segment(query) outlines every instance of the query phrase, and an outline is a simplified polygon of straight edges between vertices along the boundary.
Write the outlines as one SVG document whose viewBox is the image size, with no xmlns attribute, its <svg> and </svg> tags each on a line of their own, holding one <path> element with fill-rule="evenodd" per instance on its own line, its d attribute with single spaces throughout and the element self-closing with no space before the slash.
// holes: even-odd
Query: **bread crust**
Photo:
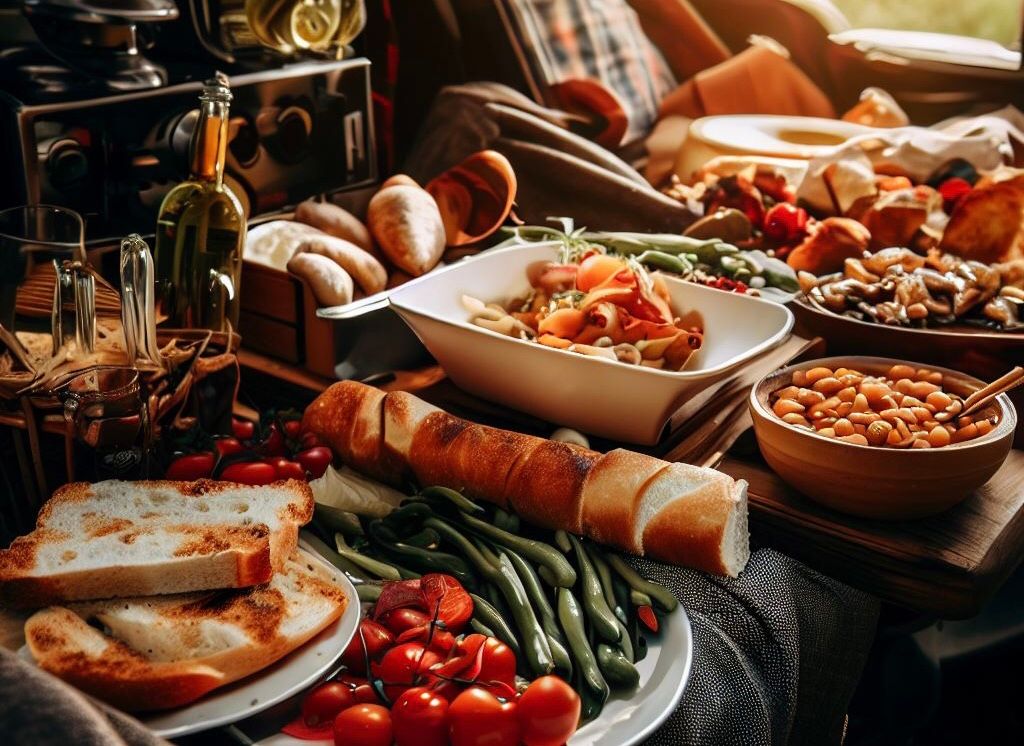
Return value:
<svg viewBox="0 0 1024 746">
<path fill-rule="evenodd" d="M 581 527 L 583 532 L 598 541 L 620 547 L 636 554 L 644 554 L 643 542 L 638 541 L 637 514 L 640 498 L 647 484 L 668 466 L 666 462 L 647 455 L 623 449 L 615 449 L 601 456 L 590 471 L 583 485 Z"/>
<path fill-rule="evenodd" d="M 730 570 L 725 557 L 726 533 L 732 514 L 741 507 L 733 481 L 722 474 L 722 478 L 703 482 L 696 489 L 684 493 L 662 507 L 643 528 L 642 542 L 645 555 L 660 561 L 689 567 L 721 575 L 728 575 Z"/>
<path fill-rule="evenodd" d="M 303 428 L 307 429 L 329 444 L 345 463 L 370 476 L 391 484 L 399 483 L 384 454 L 384 409 L 385 392 L 350 380 L 332 384 L 307 407 L 303 420 Z"/>
<path fill-rule="evenodd" d="M 180 659 L 166 660 L 155 658 L 87 624 L 91 617 L 103 624 L 116 625 L 103 610 L 122 604 L 118 601 L 50 607 L 36 613 L 25 624 L 27 646 L 41 667 L 82 690 L 124 710 L 137 711 L 168 709 L 188 704 L 212 690 L 258 671 L 293 651 L 341 617 L 349 601 L 323 565 L 296 553 L 283 571 L 298 590 L 289 591 L 275 583 L 244 590 L 192 594 L 160 599 L 129 599 L 122 603 L 152 609 L 160 621 L 171 626 L 182 641 L 201 634 L 203 624 L 212 623 L 235 630 L 246 642 L 238 642 L 220 651 L 192 659 L 184 648 Z M 320 609 L 297 633 L 287 634 L 283 630 L 288 621 L 303 612 L 306 604 Z"/>
<path fill-rule="evenodd" d="M 19 607 L 37 607 L 65 600 L 187 592 L 212 587 L 246 587 L 270 581 L 273 571 L 280 569 L 296 547 L 298 528 L 312 519 L 314 503 L 312 492 L 305 480 L 286 480 L 259 489 L 234 483 L 209 480 L 182 482 L 152 480 L 132 483 L 132 491 L 170 492 L 187 501 L 211 498 L 225 491 L 264 489 L 288 490 L 292 498 L 277 509 L 278 528 L 273 531 L 263 522 L 245 524 L 244 514 L 239 514 L 238 523 L 153 523 L 142 513 L 122 516 L 102 513 L 101 500 L 95 512 L 86 513 L 75 536 L 48 526 L 59 507 L 95 500 L 98 487 L 87 483 L 73 483 L 58 489 L 38 514 L 36 530 L 15 540 L 7 550 L 0 550 L 0 602 Z M 125 545 L 144 542 L 155 533 L 162 539 L 177 537 L 177 547 L 159 563 L 130 563 L 102 568 L 93 567 L 39 570 L 38 553 L 46 547 L 79 538 L 83 541 L 114 535 Z"/>
<path fill-rule="evenodd" d="M 520 515 L 541 526 L 554 529 L 563 529 L 578 533 L 582 530 L 581 521 L 583 486 L 588 474 L 600 457 L 599 453 L 575 445 L 556 441 L 542 441 L 514 465 L 508 477 L 506 491 L 509 505 Z"/>
</svg>

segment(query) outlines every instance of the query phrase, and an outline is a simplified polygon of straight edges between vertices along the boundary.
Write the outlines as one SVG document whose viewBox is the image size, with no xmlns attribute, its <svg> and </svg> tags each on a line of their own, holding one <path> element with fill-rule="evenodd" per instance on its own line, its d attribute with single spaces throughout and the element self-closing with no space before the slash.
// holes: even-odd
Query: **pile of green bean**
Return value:
<svg viewBox="0 0 1024 746">
<path fill-rule="evenodd" d="M 575 231 L 569 236 L 553 228 L 545 226 L 518 226 L 514 232 L 518 238 L 531 241 L 563 239 L 580 245 L 597 244 L 610 252 L 635 259 L 652 270 L 659 270 L 691 279 L 700 274 L 707 276 L 723 277 L 755 287 L 773 287 L 788 293 L 797 292 L 799 287 L 794 270 L 785 263 L 758 250 L 742 250 L 718 238 L 702 239 L 674 234 L 653 234 L 629 232 L 599 232 Z"/>
<path fill-rule="evenodd" d="M 635 665 L 646 653 L 646 643 L 641 633 L 639 613 L 669 613 L 678 603 L 666 588 L 642 579 L 623 559 L 589 541 L 563 532 L 524 532 L 517 516 L 497 508 L 484 509 L 458 492 L 440 487 L 430 487 L 408 500 L 385 518 L 352 520 L 339 512 L 318 505 L 314 525 L 333 547 L 316 540 L 317 549 L 353 580 L 363 601 L 375 601 L 382 581 L 414 578 L 433 571 L 457 577 L 474 598 L 473 631 L 501 639 L 515 651 L 521 674 L 530 679 L 554 672 L 571 682 L 581 695 L 584 719 L 596 718 L 612 690 L 635 688 L 640 678 Z"/>
</svg>

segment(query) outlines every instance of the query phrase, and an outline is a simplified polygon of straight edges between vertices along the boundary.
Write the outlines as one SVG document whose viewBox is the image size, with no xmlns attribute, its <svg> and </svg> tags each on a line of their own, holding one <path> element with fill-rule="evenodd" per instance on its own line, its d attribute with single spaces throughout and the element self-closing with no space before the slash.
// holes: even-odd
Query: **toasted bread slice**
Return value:
<svg viewBox="0 0 1024 746">
<path fill-rule="evenodd" d="M 296 548 L 298 528 L 312 518 L 313 498 L 307 483 L 294 480 L 258 487 L 203 480 L 195 482 L 110 482 L 66 484 L 41 509 L 34 532 L 15 541 L 9 549 L 0 551 L 0 601 L 19 606 L 42 606 L 61 601 L 177 593 L 216 588 L 240 588 L 267 582 Z"/>
<path fill-rule="evenodd" d="M 340 617 L 348 602 L 332 571 L 322 562 L 299 550 L 269 584 L 246 589 L 82 603 L 44 609 L 31 616 L 25 626 L 26 643 L 40 667 L 84 691 L 124 710 L 137 711 L 168 709 L 188 704 L 214 689 L 254 673 L 296 649 Z"/>
</svg>

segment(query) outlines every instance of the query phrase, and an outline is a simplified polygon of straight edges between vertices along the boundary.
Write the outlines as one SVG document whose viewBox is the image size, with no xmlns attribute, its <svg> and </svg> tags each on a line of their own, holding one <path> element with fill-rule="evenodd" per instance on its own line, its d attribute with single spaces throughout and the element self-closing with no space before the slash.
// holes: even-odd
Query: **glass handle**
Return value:
<svg viewBox="0 0 1024 746">
<path fill-rule="evenodd" d="M 75 336 L 77 345 L 80 351 L 85 354 L 91 354 L 95 351 L 96 339 L 96 320 L 95 277 L 80 263 L 76 261 L 74 269 L 75 286 L 74 290 L 75 310 Z"/>
</svg>

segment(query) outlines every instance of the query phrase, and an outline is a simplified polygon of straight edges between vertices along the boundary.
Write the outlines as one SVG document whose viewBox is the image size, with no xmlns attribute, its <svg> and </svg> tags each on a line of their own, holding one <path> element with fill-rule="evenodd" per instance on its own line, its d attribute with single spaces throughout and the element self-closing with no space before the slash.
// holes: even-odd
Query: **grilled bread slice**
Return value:
<svg viewBox="0 0 1024 746">
<path fill-rule="evenodd" d="M 349 601 L 336 580 L 338 573 L 299 549 L 269 583 L 252 588 L 72 604 L 38 611 L 25 623 L 26 644 L 40 667 L 93 696 L 129 712 L 168 709 L 188 704 L 214 689 L 254 673 L 301 646 L 340 617 Z"/>
<path fill-rule="evenodd" d="M 245 587 L 267 582 L 296 548 L 298 528 L 312 518 L 313 496 L 306 482 L 291 480 L 260 487 L 202 480 L 195 482 L 111 482 L 66 484 L 41 509 L 34 532 L 15 541 L 9 549 L 0 551 L 0 602 L 35 608 L 60 601 L 142 596 L 219 588 Z"/>
</svg>

